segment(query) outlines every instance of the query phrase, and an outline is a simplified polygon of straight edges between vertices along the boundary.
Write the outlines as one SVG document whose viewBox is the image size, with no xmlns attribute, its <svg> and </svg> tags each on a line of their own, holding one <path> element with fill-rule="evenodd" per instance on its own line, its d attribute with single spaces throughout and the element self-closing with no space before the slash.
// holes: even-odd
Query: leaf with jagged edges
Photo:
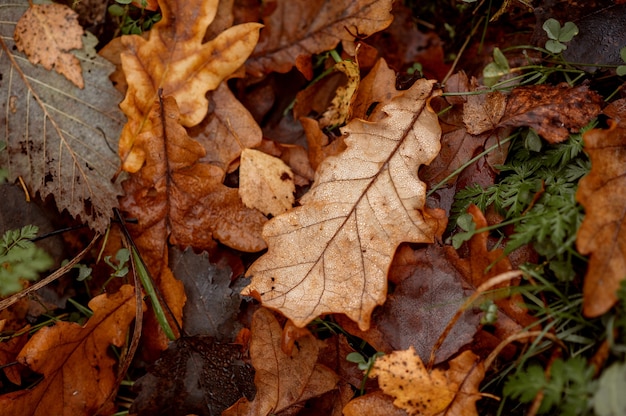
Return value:
<svg viewBox="0 0 626 416">
<path fill-rule="evenodd" d="M 369 328 L 371 311 L 384 302 L 387 289 L 386 275 L 397 246 L 402 242 L 432 242 L 439 222 L 425 210 L 425 185 L 417 176 L 419 165 L 430 163 L 439 152 L 441 131 L 436 114 L 428 105 L 428 100 L 433 94 L 433 81 L 420 80 L 372 115 L 370 123 L 355 118 L 343 130 L 347 149 L 340 155 L 327 158 L 319 167 L 316 180 L 310 191 L 300 200 L 301 206 L 271 220 L 263 229 L 263 236 L 268 245 L 268 252 L 255 262 L 246 273 L 253 280 L 243 293 L 259 298 L 264 306 L 280 311 L 300 328 L 322 314 L 343 313 L 358 323 L 363 330 Z"/>
<path fill-rule="evenodd" d="M 40 194 L 43 199 L 53 194 L 59 210 L 67 209 L 70 214 L 79 217 L 94 229 L 102 231 L 108 226 L 112 208 L 117 206 L 117 197 L 121 192 L 120 185 L 111 182 L 119 167 L 119 159 L 115 151 L 123 122 L 123 115 L 118 108 L 121 97 L 107 78 L 114 66 L 95 54 L 95 37 L 83 38 L 83 49 L 75 53 L 83 72 L 84 88 L 80 89 L 58 73 L 30 63 L 24 55 L 16 50 L 13 38 L 17 22 L 30 6 L 28 0 L 21 0 L 0 5 L 0 101 L 2 107 L 0 112 L 1 138 L 8 148 L 0 153 L 0 166 L 9 171 L 9 181 L 21 177 L 31 192 Z"/>
</svg>

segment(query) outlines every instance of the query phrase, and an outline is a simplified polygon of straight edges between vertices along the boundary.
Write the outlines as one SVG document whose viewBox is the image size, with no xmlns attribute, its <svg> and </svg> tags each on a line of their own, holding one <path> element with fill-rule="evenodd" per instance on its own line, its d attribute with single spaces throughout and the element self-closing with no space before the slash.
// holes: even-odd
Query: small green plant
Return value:
<svg viewBox="0 0 626 416">
<path fill-rule="evenodd" d="M 365 384 L 371 371 L 374 364 L 377 358 L 382 356 L 385 354 L 382 352 L 377 352 L 373 355 L 367 359 L 359 352 L 351 352 L 346 357 L 347 362 L 356 363 L 358 366 L 359 370 L 364 371 L 364 376 L 361 382 L 360 389 L 360 394 L 363 395 L 364 394 Z"/>
<path fill-rule="evenodd" d="M 626 65 L 619 65 L 616 70 L 617 75 L 622 76 L 626 75 Z M 626 63 L 626 47 L 623 47 L 620 51 L 620 56 L 622 60 L 622 61 Z"/>
<path fill-rule="evenodd" d="M 44 250 L 38 247 L 31 241 L 36 235 L 38 231 L 38 227 L 33 225 L 27 225 L 20 229 L 10 230 L 5 232 L 0 243 L 0 296 L 6 296 L 17 292 L 22 289 L 21 279 L 34 280 L 38 278 L 40 272 L 47 271 L 53 264 L 53 260 Z"/>
<path fill-rule="evenodd" d="M 578 27 L 572 22 L 566 22 L 562 27 L 556 19 L 550 18 L 544 22 L 542 27 L 547 34 L 549 39 L 546 43 L 545 48 L 552 53 L 558 54 L 564 51 L 567 47 L 564 43 L 571 41 L 575 35 L 579 33 Z"/>
<path fill-rule="evenodd" d="M 544 145 L 533 131 L 529 131 L 510 146 L 508 163 L 498 167 L 501 173 L 499 182 L 484 189 L 478 185 L 474 185 L 457 192 L 452 209 L 452 219 L 464 232 L 456 234 L 452 241 L 454 246 L 458 247 L 478 232 L 495 230 L 514 223 L 514 233 L 510 235 L 505 248 L 506 255 L 519 247 L 529 244 L 542 256 L 550 262 L 550 268 L 560 280 L 569 280 L 574 277 L 573 260 L 580 257 L 574 248 L 575 235 L 584 215 L 582 207 L 576 202 L 575 195 L 579 179 L 590 171 L 590 162 L 583 150 L 582 133 L 594 125 L 590 124 L 579 134 L 572 135 L 566 142 L 553 145 Z M 505 216 L 505 221 L 492 227 L 477 230 L 470 215 L 464 214 L 469 204 L 476 204 L 483 212 L 491 205 Z"/>
<path fill-rule="evenodd" d="M 142 8 L 139 8 L 133 5 L 133 0 L 115 0 L 115 3 L 108 7 L 108 11 L 111 16 L 117 19 L 120 32 L 125 35 L 134 34 L 140 34 L 150 29 L 156 23 L 162 19 L 161 13 L 145 11 L 146 1 L 142 0 Z"/>
<path fill-rule="evenodd" d="M 537 364 L 531 364 L 526 370 L 517 372 L 508 379 L 504 387 L 504 394 L 523 403 L 531 403 L 539 392 L 544 395 L 537 413 L 542 414 L 549 413 L 567 416 L 582 415 L 588 413 L 591 408 L 591 398 L 597 389 L 597 383 L 593 380 L 594 368 L 588 364 L 583 357 L 578 356 L 564 360 L 558 358 L 553 362 L 547 377 L 545 373 L 543 367 Z"/>
<path fill-rule="evenodd" d="M 127 275 L 129 271 L 128 265 L 130 258 L 130 251 L 125 248 L 120 248 L 117 252 L 115 256 L 115 262 L 111 260 L 111 256 L 105 256 L 104 260 L 113 270 L 112 277 L 123 277 Z"/>
<path fill-rule="evenodd" d="M 483 70 L 484 84 L 489 87 L 493 86 L 505 75 L 510 73 L 510 67 L 507 59 L 499 48 L 495 46 L 493 53 L 493 62 L 487 64 Z"/>
</svg>

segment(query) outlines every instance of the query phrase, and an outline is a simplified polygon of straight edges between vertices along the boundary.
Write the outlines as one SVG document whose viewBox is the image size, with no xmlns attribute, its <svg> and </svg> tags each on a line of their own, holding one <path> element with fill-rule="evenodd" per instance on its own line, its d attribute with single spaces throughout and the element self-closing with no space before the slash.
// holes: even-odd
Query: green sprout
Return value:
<svg viewBox="0 0 626 416">
<path fill-rule="evenodd" d="M 549 39 L 546 43 L 545 47 L 550 53 L 558 54 L 564 51 L 567 47 L 564 43 L 572 40 L 574 36 L 579 33 L 578 27 L 572 22 L 567 22 L 561 27 L 560 23 L 555 18 L 550 18 L 544 22 L 543 27 L 547 34 Z"/>
</svg>

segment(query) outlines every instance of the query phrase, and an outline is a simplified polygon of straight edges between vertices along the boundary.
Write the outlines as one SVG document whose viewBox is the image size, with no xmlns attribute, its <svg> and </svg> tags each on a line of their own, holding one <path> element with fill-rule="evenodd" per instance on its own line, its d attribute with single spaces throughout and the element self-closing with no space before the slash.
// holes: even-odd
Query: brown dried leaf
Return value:
<svg viewBox="0 0 626 416">
<path fill-rule="evenodd" d="M 593 118 L 599 114 L 603 100 L 600 95 L 591 90 L 585 85 L 570 88 L 567 84 L 563 83 L 556 86 L 546 85 L 539 85 L 518 87 L 513 90 L 508 98 L 505 113 L 497 126 L 502 127 L 514 127 L 527 126 L 531 127 L 546 140 L 551 143 L 557 143 L 566 140 L 571 132 L 577 132 Z"/>
<path fill-rule="evenodd" d="M 350 33 L 368 36 L 387 27 L 392 22 L 391 9 L 392 0 L 318 0 L 302 1 L 276 0 L 277 7 L 270 16 L 264 19 L 265 28 L 258 44 L 251 57 L 246 63 L 246 69 L 256 77 L 273 71 L 282 73 L 289 72 L 300 55 L 309 56 L 333 49 L 341 41 L 344 50 L 351 56 L 355 56 L 355 37 Z"/>
<path fill-rule="evenodd" d="M 376 391 L 359 397 L 352 400 L 343 408 L 343 416 L 361 416 L 365 415 L 370 416 L 407 416 L 408 413 L 404 410 L 394 406 L 392 397 L 383 393 L 382 391 Z"/>
<path fill-rule="evenodd" d="M 404 351 L 397 351 L 376 360 L 369 377 L 377 377 L 382 390 L 395 398 L 394 405 L 407 411 L 408 415 L 415 415 L 434 416 L 438 415 L 471 416 L 478 415 L 474 403 L 481 398 L 478 388 L 484 376 L 484 371 L 481 363 L 477 363 L 478 358 L 470 351 L 466 351 L 450 361 L 448 370 L 435 369 L 428 372 L 412 347 Z"/>
<path fill-rule="evenodd" d="M 54 326 L 41 328 L 29 341 L 18 356 L 18 361 L 44 376 L 43 380 L 31 389 L 22 390 L 0 396 L 0 405 L 6 414 L 43 416 L 54 415 L 71 416 L 85 414 L 94 414 L 105 402 L 116 385 L 116 360 L 112 358 L 109 352 L 110 345 L 122 346 L 126 341 L 126 333 L 135 315 L 135 294 L 133 286 L 125 285 L 114 295 L 100 295 L 92 299 L 88 304 L 94 313 L 84 326 L 68 322 L 58 322 Z M 104 413 L 112 410 L 112 404 L 107 404 Z"/>
<path fill-rule="evenodd" d="M 389 68 L 385 60 L 381 58 L 376 63 L 365 78 L 360 83 L 352 108 L 353 118 L 358 118 L 367 120 L 373 109 L 369 107 L 375 105 L 384 105 L 400 92 L 395 89 L 396 81 L 396 72 Z"/>
<path fill-rule="evenodd" d="M 463 107 L 463 121 L 469 134 L 476 135 L 481 134 L 485 132 L 494 130 L 504 114 L 507 101 L 505 95 L 498 91 L 475 95 L 467 95 L 465 103 Z"/>
<path fill-rule="evenodd" d="M 121 54 L 122 65 L 129 85 L 126 97 L 120 106 L 129 119 L 120 138 L 120 154 L 124 160 L 124 169 L 134 173 L 142 166 L 144 153 L 141 149 L 132 149 L 140 133 L 151 130 L 147 118 L 161 88 L 163 95 L 172 95 L 176 100 L 181 110 L 181 125 L 192 126 L 199 124 L 207 114 L 208 102 L 205 96 L 207 91 L 216 89 L 220 83 L 242 65 L 256 44 L 261 24 L 249 23 L 231 27 L 209 42 L 203 43 L 203 38 L 209 24 L 214 20 L 218 7 L 218 0 L 194 0 L 190 1 L 160 0 L 162 19 L 152 28 L 148 41 L 137 35 L 124 36 L 122 41 L 127 50 Z"/>
<path fill-rule="evenodd" d="M 279 310 L 301 328 L 322 313 L 344 313 L 364 329 L 369 328 L 371 311 L 385 300 L 387 283 L 386 274 L 397 246 L 402 242 L 432 242 L 439 221 L 424 211 L 425 187 L 416 175 L 419 165 L 430 162 L 439 150 L 440 129 L 436 115 L 426 103 L 432 93 L 433 82 L 422 79 L 378 111 L 376 124 L 355 119 L 343 129 L 348 147 L 341 155 L 326 159 L 318 169 L 316 181 L 309 192 L 300 200 L 302 206 L 269 221 L 262 232 L 270 250 L 250 267 L 247 274 L 253 277 L 251 283 L 244 291 L 259 297 L 265 306 Z"/>
<path fill-rule="evenodd" d="M 339 86 L 335 91 L 335 95 L 328 108 L 322 115 L 320 122 L 321 127 L 343 125 L 350 117 L 352 104 L 355 98 L 355 93 L 359 85 L 360 79 L 360 70 L 357 62 L 345 61 L 341 61 L 334 66 L 335 70 L 344 74 L 347 79 L 346 83 Z"/>
<path fill-rule="evenodd" d="M 249 208 L 257 209 L 266 215 L 276 216 L 291 209 L 295 200 L 294 196 L 295 188 L 293 171 L 281 160 L 257 150 L 244 149 L 241 155 L 241 164 L 239 174 L 239 194 L 244 204 Z"/>
<path fill-rule="evenodd" d="M 14 34 L 15 44 L 17 48 L 28 56 L 30 62 L 34 64 L 40 63 L 47 70 L 53 69 L 80 88 L 84 88 L 84 83 L 81 66 L 78 58 L 68 51 L 75 49 L 81 49 L 83 29 L 78 22 L 78 14 L 69 7 L 59 4 L 44 4 L 42 5 L 32 5 L 17 23 Z"/>
<path fill-rule="evenodd" d="M 610 126 L 608 130 L 594 129 L 585 133 L 583 137 L 586 151 L 590 156 L 592 168 L 589 174 L 580 180 L 576 198 L 585 208 L 586 215 L 577 234 L 577 248 L 580 253 L 590 255 L 588 267 L 583 289 L 584 300 L 583 311 L 586 316 L 593 317 L 600 316 L 611 308 L 617 300 L 616 292 L 625 276 L 626 264 L 626 233 L 624 215 L 626 203 L 624 192 L 626 185 L 626 125 L 623 110 L 619 122 L 609 121 Z"/>
<path fill-rule="evenodd" d="M 295 404 L 320 395 L 334 388 L 339 379 L 335 373 L 326 367 L 316 363 L 319 352 L 320 342 L 311 335 L 298 339 L 298 348 L 294 348 L 291 355 L 284 354 L 281 347 L 282 330 L 278 322 L 271 312 L 262 308 L 254 314 L 251 327 L 252 337 L 250 344 L 250 354 L 255 371 L 255 383 L 257 387 L 257 393 L 254 400 L 250 402 L 244 398 L 223 413 L 223 416 L 265 416 L 283 411 Z"/>
</svg>

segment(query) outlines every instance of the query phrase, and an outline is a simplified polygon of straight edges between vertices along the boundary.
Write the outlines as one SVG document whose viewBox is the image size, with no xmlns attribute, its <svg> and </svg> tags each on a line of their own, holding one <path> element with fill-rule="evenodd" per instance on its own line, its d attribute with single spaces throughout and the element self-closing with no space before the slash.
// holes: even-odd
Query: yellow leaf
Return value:
<svg viewBox="0 0 626 416">
<path fill-rule="evenodd" d="M 300 328 L 323 313 L 343 313 L 358 323 L 363 330 L 369 327 L 371 310 L 384 302 L 387 288 L 386 274 L 397 246 L 402 242 L 432 242 L 438 221 L 424 211 L 425 186 L 417 176 L 418 165 L 430 162 L 439 153 L 441 131 L 436 115 L 427 104 L 433 88 L 433 81 L 420 80 L 374 114 L 375 123 L 354 120 L 343 129 L 347 150 L 338 156 L 327 158 L 319 167 L 316 182 L 300 202 L 302 206 L 272 219 L 263 229 L 263 236 L 268 245 L 268 252 L 250 267 L 247 275 L 253 277 L 250 285 L 243 290 L 245 294 L 258 296 L 266 307 L 279 310 Z"/>
<path fill-rule="evenodd" d="M 120 154 L 124 160 L 124 169 L 131 172 L 137 171 L 143 163 L 142 153 L 132 154 L 133 143 L 141 132 L 149 130 L 149 112 L 161 88 L 163 96 L 173 96 L 180 107 L 182 125 L 188 127 L 199 124 L 206 115 L 209 103 L 205 96 L 207 91 L 213 90 L 226 78 L 242 65 L 256 44 L 261 24 L 249 23 L 229 28 L 210 41 L 203 44 L 203 36 L 215 16 L 218 6 L 218 0 L 159 0 L 163 19 L 152 28 L 148 41 L 137 35 L 125 36 L 122 41 L 126 49 L 121 55 L 122 66 L 129 86 L 126 97 L 120 106 L 129 119 L 120 139 Z"/>
<path fill-rule="evenodd" d="M 239 194 L 244 204 L 250 208 L 255 208 L 265 214 L 270 214 L 274 216 L 281 214 L 292 208 L 294 201 L 295 184 L 293 172 L 282 160 L 257 150 L 244 149 L 241 154 Z"/>
</svg>

